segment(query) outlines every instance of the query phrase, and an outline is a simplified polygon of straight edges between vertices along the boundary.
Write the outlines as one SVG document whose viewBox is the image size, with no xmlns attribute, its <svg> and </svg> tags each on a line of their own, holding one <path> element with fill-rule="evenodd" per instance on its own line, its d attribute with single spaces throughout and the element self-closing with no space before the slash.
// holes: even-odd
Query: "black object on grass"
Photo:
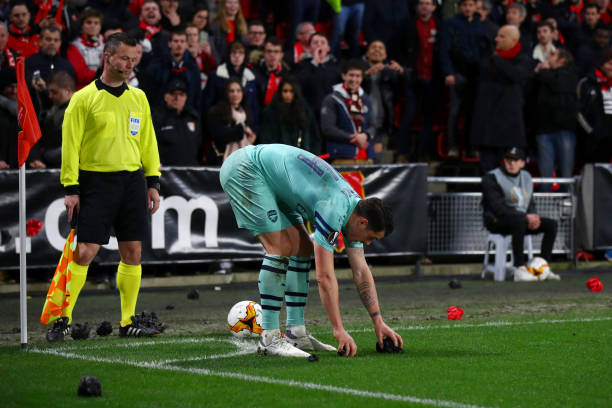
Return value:
<svg viewBox="0 0 612 408">
<path fill-rule="evenodd" d="M 392 339 L 388 337 L 384 337 L 383 340 L 383 346 L 382 348 L 378 342 L 376 344 L 376 351 L 380 353 L 403 353 L 403 349 L 398 345 L 398 347 L 394 346 L 393 341 Z"/>
<path fill-rule="evenodd" d="M 85 376 L 80 379 L 78 390 L 78 395 L 84 397 L 97 397 L 101 396 L 101 385 L 97 378 L 92 376 Z"/>
</svg>

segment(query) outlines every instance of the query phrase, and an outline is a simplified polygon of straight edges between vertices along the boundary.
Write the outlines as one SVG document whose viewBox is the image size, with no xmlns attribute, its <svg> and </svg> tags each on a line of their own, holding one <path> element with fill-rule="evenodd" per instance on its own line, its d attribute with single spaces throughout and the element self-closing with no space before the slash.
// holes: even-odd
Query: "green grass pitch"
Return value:
<svg viewBox="0 0 612 408">
<path fill-rule="evenodd" d="M 253 353 L 257 340 L 238 341 L 224 327 L 226 313 L 235 301 L 257 298 L 256 286 L 224 287 L 222 291 L 202 289 L 200 301 L 187 300 L 185 290 L 140 293 L 139 309 L 155 310 L 169 326 L 167 332 L 155 339 L 119 339 L 115 333 L 105 339 L 94 335 L 86 341 L 67 340 L 61 344 L 44 343 L 44 330 L 36 320 L 42 307 L 43 297 L 35 297 L 29 301 L 31 337 L 28 351 L 20 351 L 13 328 L 18 326 L 18 298 L 0 297 L 0 406 L 5 407 L 359 407 L 431 406 L 443 407 L 612 407 L 612 298 L 606 285 L 612 284 L 611 274 L 598 275 L 606 287 L 602 293 L 589 293 L 583 284 L 589 276 L 575 273 L 558 282 L 519 283 L 464 280 L 462 290 L 449 290 L 446 280 L 400 281 L 387 280 L 377 283 L 383 314 L 389 325 L 397 329 L 405 341 L 403 354 L 389 355 L 376 354 L 373 330 L 351 282 L 340 285 L 343 320 L 359 346 L 357 358 L 342 358 L 331 352 L 319 352 L 319 362 L 311 363 L 303 359 L 260 357 Z M 103 320 L 118 321 L 118 295 L 83 294 L 74 319 L 95 326 Z M 311 288 L 307 317 L 308 328 L 321 340 L 335 344 L 315 287 Z M 102 385 L 102 398 L 77 397 L 78 380 L 85 375 L 97 376 Z M 453 305 L 461 306 L 466 313 L 461 321 L 446 321 L 446 307 Z M 166 304 L 173 304 L 174 310 L 165 310 Z"/>
</svg>

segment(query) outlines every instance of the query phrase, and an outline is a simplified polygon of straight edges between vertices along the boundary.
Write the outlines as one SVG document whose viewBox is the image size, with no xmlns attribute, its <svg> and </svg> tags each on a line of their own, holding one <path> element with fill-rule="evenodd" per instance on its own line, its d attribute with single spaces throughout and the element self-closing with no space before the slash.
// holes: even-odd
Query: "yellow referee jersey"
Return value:
<svg viewBox="0 0 612 408">
<path fill-rule="evenodd" d="M 160 159 L 149 104 L 143 91 L 124 84 L 123 92 L 118 96 L 112 95 L 102 82 L 98 79 L 75 93 L 72 97 L 65 113 L 62 129 L 62 156 L 60 181 L 65 187 L 78 184 L 79 169 L 100 172 L 135 171 L 143 167 L 145 176 L 160 176 Z"/>
</svg>

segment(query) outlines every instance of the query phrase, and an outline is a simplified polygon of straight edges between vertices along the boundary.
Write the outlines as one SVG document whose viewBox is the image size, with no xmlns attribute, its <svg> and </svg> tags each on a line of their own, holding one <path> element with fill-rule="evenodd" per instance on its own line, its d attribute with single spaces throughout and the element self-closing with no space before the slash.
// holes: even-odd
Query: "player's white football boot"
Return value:
<svg viewBox="0 0 612 408">
<path fill-rule="evenodd" d="M 538 281 L 538 278 L 534 275 L 529 272 L 525 266 L 521 266 L 517 268 L 514 268 L 514 281 Z"/>
<path fill-rule="evenodd" d="M 550 271 L 547 277 L 548 280 L 561 280 L 560 276 L 557 274 L 551 271 Z"/>
<path fill-rule="evenodd" d="M 264 330 L 261 338 L 258 344 L 257 353 L 266 356 L 276 355 L 274 356 L 291 357 L 299 357 L 306 358 L 310 357 L 310 354 L 297 348 L 288 342 L 282 337 L 279 329 L 273 330 Z"/>
<path fill-rule="evenodd" d="M 320 341 L 313 336 L 306 330 L 304 325 L 300 325 L 298 326 L 293 326 L 287 327 L 285 334 L 286 341 L 298 348 L 305 351 L 336 351 L 336 348 Z"/>
</svg>

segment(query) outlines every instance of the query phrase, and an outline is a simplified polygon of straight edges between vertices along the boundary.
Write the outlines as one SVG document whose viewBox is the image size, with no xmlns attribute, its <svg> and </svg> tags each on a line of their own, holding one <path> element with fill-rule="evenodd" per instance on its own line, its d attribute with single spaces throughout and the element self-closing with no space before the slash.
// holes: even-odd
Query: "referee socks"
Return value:
<svg viewBox="0 0 612 408">
<path fill-rule="evenodd" d="M 131 317 L 135 315 L 135 310 L 140 287 L 141 275 L 141 265 L 130 265 L 120 262 L 117 271 L 117 287 L 120 293 L 121 303 L 121 326 L 123 327 L 132 324 Z"/>
</svg>

